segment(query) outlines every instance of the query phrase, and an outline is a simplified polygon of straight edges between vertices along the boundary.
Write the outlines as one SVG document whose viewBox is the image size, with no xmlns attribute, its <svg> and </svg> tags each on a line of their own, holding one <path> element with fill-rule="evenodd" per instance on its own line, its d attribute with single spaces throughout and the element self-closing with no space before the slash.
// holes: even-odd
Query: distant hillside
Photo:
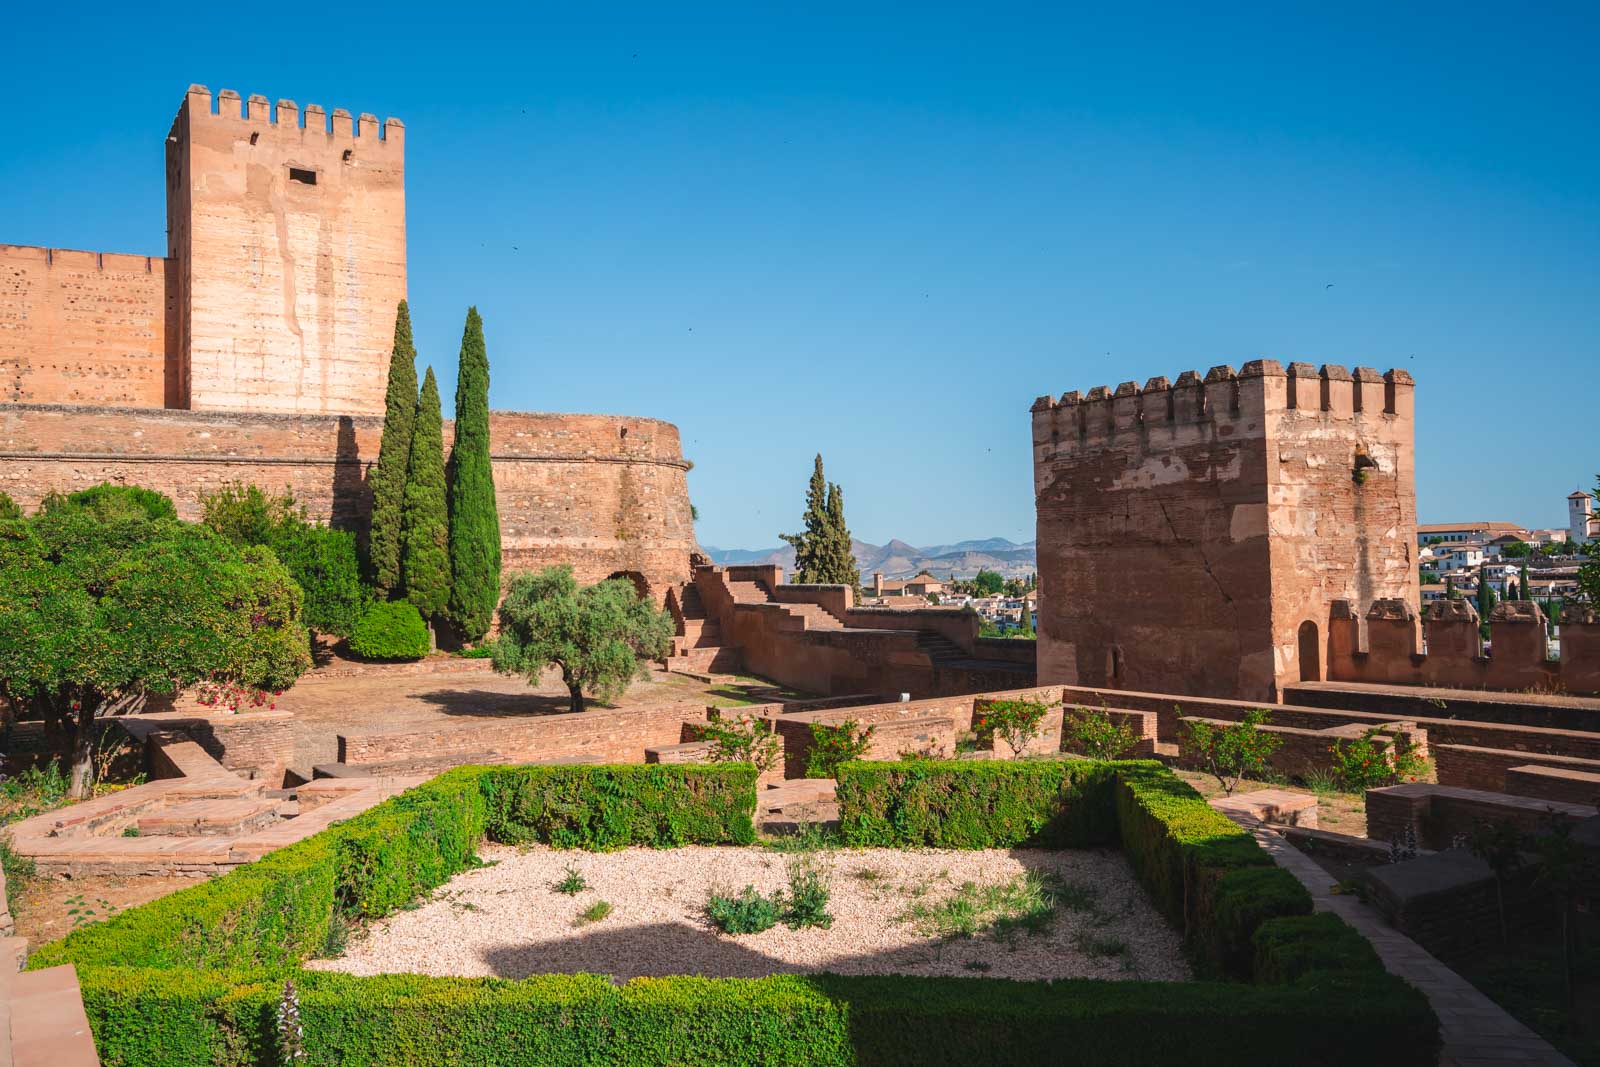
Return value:
<svg viewBox="0 0 1600 1067">
<path fill-rule="evenodd" d="M 940 578 L 970 578 L 983 569 L 995 571 L 1006 577 L 1025 577 L 1037 570 L 1034 541 L 1020 544 L 996 537 L 919 548 L 897 538 L 881 546 L 855 540 L 852 549 L 864 582 L 870 584 L 872 573 L 881 573 L 887 578 L 906 578 L 924 569 Z M 794 552 L 790 546 L 768 549 L 724 549 L 703 545 L 702 549 L 719 565 L 736 564 L 777 565 L 792 573 L 794 565 Z"/>
</svg>

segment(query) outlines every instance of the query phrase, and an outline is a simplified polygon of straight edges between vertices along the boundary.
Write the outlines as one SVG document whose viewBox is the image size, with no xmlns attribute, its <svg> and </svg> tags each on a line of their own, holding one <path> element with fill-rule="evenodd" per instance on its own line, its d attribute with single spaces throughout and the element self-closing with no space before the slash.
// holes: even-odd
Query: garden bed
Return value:
<svg viewBox="0 0 1600 1067">
<path fill-rule="evenodd" d="M 338 958 L 311 966 L 361 975 L 400 972 L 445 976 L 527 977 L 538 973 L 597 973 L 622 978 L 695 974 L 711 977 L 760 977 L 779 973 L 900 974 L 1048 979 L 1071 978 L 1181 980 L 1189 976 L 1178 937 L 1146 898 L 1126 860 L 1114 850 L 937 850 L 855 849 L 788 855 L 764 848 L 692 847 L 582 855 L 540 847 L 523 850 L 490 846 L 481 851 L 491 866 L 457 875 L 422 906 L 375 923 Z M 832 926 L 795 929 L 780 923 L 765 931 L 733 937 L 719 931 L 705 915 L 711 894 L 734 896 L 749 884 L 765 895 L 783 890 L 792 864 L 814 864 L 826 873 Z M 556 886 L 573 871 L 587 887 L 564 895 Z M 586 922 L 581 916 L 602 901 L 611 907 L 604 919 Z"/>
</svg>

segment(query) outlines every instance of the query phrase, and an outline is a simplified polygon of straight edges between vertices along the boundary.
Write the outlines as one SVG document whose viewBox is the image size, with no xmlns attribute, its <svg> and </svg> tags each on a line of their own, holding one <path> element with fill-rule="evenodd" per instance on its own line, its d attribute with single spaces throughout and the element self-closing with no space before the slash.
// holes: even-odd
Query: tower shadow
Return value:
<svg viewBox="0 0 1600 1067">
<path fill-rule="evenodd" d="M 367 482 L 365 465 L 360 457 L 353 419 L 349 416 L 340 416 L 338 420 L 331 493 L 330 526 L 356 532 L 363 554 L 366 548 L 367 520 L 370 513 L 370 492 Z"/>
</svg>

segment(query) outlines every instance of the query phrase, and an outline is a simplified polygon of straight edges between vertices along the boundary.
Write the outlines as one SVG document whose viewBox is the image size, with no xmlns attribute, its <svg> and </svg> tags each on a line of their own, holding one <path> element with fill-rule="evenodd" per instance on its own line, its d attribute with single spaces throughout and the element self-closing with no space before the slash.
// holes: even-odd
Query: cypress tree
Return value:
<svg viewBox="0 0 1600 1067">
<path fill-rule="evenodd" d="M 1524 562 L 1519 569 L 1519 594 L 1520 598 L 1529 600 L 1533 599 L 1531 589 L 1527 564 Z"/>
<path fill-rule="evenodd" d="M 860 577 L 859 568 L 853 555 L 852 536 L 844 517 L 842 490 L 837 484 L 829 483 L 827 496 L 828 548 L 826 564 L 826 574 L 822 581 L 831 584 L 843 584 L 855 589 L 860 588 Z"/>
<path fill-rule="evenodd" d="M 450 588 L 447 516 L 440 402 L 435 376 L 430 366 L 426 371 L 418 403 L 405 487 L 402 529 L 402 574 L 405 596 L 426 619 L 441 615 L 448 607 Z"/>
<path fill-rule="evenodd" d="M 373 584 L 382 595 L 399 589 L 401 582 L 401 529 L 405 490 L 416 413 L 418 384 L 415 369 L 415 352 L 407 302 L 403 300 L 398 305 L 393 346 L 388 374 L 385 417 L 378 457 L 369 480 L 373 496 L 368 552 L 369 571 Z"/>
<path fill-rule="evenodd" d="M 461 349 L 455 406 L 455 436 L 448 469 L 448 513 L 451 580 L 449 614 L 464 638 L 473 642 L 487 634 L 500 595 L 501 543 L 490 453 L 488 396 L 489 370 L 481 319 L 475 306 L 468 310 Z"/>
<path fill-rule="evenodd" d="M 794 547 L 796 555 L 794 581 L 798 584 L 808 584 L 828 581 L 822 577 L 829 536 L 829 523 L 827 507 L 827 485 L 824 475 L 822 458 L 819 453 L 815 458 L 814 467 L 806 495 L 806 509 L 803 519 L 804 528 L 800 533 L 780 535 L 783 540 Z"/>
</svg>

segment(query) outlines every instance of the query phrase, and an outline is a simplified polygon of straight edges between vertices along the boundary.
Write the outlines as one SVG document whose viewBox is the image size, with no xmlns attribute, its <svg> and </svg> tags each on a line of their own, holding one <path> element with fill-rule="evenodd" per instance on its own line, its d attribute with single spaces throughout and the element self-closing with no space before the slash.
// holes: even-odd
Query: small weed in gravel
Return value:
<svg viewBox="0 0 1600 1067">
<path fill-rule="evenodd" d="M 769 929 L 777 924 L 783 909 L 782 893 L 776 893 L 769 897 L 758 892 L 753 885 L 747 885 L 737 897 L 720 894 L 713 894 L 706 907 L 706 914 L 710 921 L 725 933 L 732 935 L 756 933 Z"/>
<path fill-rule="evenodd" d="M 992 970 L 992 964 L 984 961 L 972 960 L 963 964 L 964 969 L 976 972 L 987 972 Z"/>
<path fill-rule="evenodd" d="M 1075 938 L 1076 945 L 1086 956 L 1095 959 L 1126 957 L 1129 952 L 1129 945 L 1120 938 L 1098 936 L 1084 932 Z"/>
<path fill-rule="evenodd" d="M 830 871 L 811 855 L 800 855 L 791 860 L 789 868 L 789 886 L 788 907 L 782 920 L 794 930 L 809 927 L 831 928 L 834 920 L 827 908 L 830 897 Z"/>
<path fill-rule="evenodd" d="M 809 821 L 800 823 L 794 830 L 769 837 L 762 842 L 766 847 L 776 851 L 788 853 L 806 853 L 832 850 L 841 846 L 842 839 L 837 829 L 821 822 Z"/>
<path fill-rule="evenodd" d="M 609 902 L 601 900 L 592 904 L 580 914 L 576 925 L 584 925 L 599 922 L 608 916 L 613 909 Z"/>
<path fill-rule="evenodd" d="M 563 879 L 553 884 L 553 888 L 556 892 L 567 895 L 575 895 L 587 889 L 588 883 L 582 874 L 573 866 L 569 865 L 565 869 Z"/>
<path fill-rule="evenodd" d="M 1091 912 L 1095 909 L 1099 896 L 1098 889 L 1088 884 L 1077 882 L 1059 882 L 1055 888 L 1057 904 L 1063 909 L 1076 912 Z"/>
</svg>

